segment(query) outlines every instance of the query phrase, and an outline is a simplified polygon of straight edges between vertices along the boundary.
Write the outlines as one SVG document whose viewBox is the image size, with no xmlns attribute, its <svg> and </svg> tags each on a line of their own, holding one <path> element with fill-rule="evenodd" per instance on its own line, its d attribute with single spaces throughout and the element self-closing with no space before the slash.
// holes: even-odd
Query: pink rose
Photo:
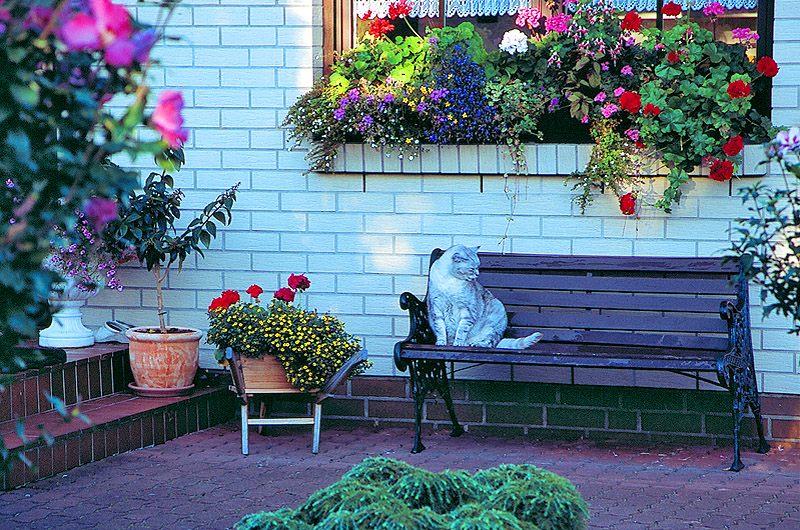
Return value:
<svg viewBox="0 0 800 530">
<path fill-rule="evenodd" d="M 116 38 L 128 38 L 132 33 L 132 25 L 130 17 L 127 10 L 124 6 L 115 4 L 108 0 L 91 0 L 90 5 L 96 20 L 96 24 L 99 31 L 104 34 L 108 34 L 107 41 L 112 41 Z"/>
<path fill-rule="evenodd" d="M 101 48 L 100 34 L 97 29 L 94 19 L 87 13 L 79 12 L 63 25 L 60 32 L 61 39 L 67 47 L 69 51 L 96 50 Z"/>
<path fill-rule="evenodd" d="M 181 116 L 181 112 L 183 108 L 183 101 L 181 93 L 176 91 L 168 90 L 161 93 L 154 111 L 150 118 L 151 124 L 161 133 L 163 138 L 173 149 L 178 148 L 185 143 L 188 138 L 188 131 L 182 127 L 184 121 Z"/>
<path fill-rule="evenodd" d="M 127 67 L 131 66 L 134 56 L 134 44 L 131 40 L 124 38 L 117 38 L 106 47 L 105 54 L 106 61 L 109 65 L 117 67 Z"/>
</svg>

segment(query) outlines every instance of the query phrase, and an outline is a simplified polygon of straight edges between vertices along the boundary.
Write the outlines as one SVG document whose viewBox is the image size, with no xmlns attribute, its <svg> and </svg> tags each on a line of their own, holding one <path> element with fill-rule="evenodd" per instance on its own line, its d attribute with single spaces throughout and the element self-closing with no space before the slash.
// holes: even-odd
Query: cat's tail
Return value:
<svg viewBox="0 0 800 530">
<path fill-rule="evenodd" d="M 506 338 L 500 341 L 497 346 L 498 348 L 517 349 L 524 349 L 528 348 L 539 341 L 543 335 L 538 332 L 536 332 L 528 336 L 514 339 Z"/>
</svg>

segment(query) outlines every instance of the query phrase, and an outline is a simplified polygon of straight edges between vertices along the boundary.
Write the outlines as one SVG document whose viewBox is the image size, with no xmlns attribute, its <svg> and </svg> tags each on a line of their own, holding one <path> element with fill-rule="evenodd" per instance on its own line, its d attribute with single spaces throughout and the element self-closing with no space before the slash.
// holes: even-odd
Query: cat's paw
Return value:
<svg viewBox="0 0 800 530">
<path fill-rule="evenodd" d="M 523 339 L 524 344 L 523 348 L 526 348 L 536 343 L 541 339 L 542 335 L 541 333 L 537 332 L 536 332 Z"/>
<path fill-rule="evenodd" d="M 437 339 L 435 344 L 441 346 L 445 346 L 447 345 L 446 340 L 441 339 Z"/>
</svg>

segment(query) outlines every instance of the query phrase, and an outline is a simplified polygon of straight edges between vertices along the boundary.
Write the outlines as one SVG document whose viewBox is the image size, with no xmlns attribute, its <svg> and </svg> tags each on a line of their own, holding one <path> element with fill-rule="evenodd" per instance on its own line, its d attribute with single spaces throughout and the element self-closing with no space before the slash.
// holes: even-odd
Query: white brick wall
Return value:
<svg viewBox="0 0 800 530">
<path fill-rule="evenodd" d="M 177 176 L 191 206 L 200 207 L 228 185 L 242 181 L 232 226 L 223 230 L 204 259 L 190 258 L 180 276 L 173 270 L 166 296 L 171 324 L 205 326 L 205 308 L 222 289 L 243 289 L 256 282 L 269 291 L 281 287 L 290 273 L 307 273 L 313 283 L 303 302 L 342 317 L 350 331 L 360 335 L 375 363 L 374 374 L 394 374 L 391 346 L 407 334 L 407 321 L 396 300 L 404 290 L 424 295 L 429 250 L 461 242 L 496 250 L 507 227 L 510 204 L 504 193 L 504 186 L 518 187 L 518 204 L 503 249 L 514 252 L 698 256 L 716 255 L 727 248 L 732 219 L 745 214 L 734 189 L 753 180 L 734 181 L 733 190 L 701 177 L 690 181 L 684 201 L 669 216 L 649 208 L 638 221 L 622 217 L 612 196 L 599 196 L 583 217 L 569 201 L 571 194 L 559 176 L 545 176 L 505 180 L 496 174 L 511 167 L 507 158 L 493 146 L 436 148 L 413 161 L 388 159 L 357 146 L 346 146 L 338 164 L 351 173 L 305 174 L 304 151 L 288 152 L 286 131 L 279 127 L 287 109 L 321 74 L 321 0 L 183 0 L 167 32 L 183 40 L 163 42 L 153 53 L 164 65 L 150 73 L 154 90 L 181 89 L 186 103 L 185 119 L 192 130 L 186 149 L 187 165 Z M 779 318 L 761 319 L 759 292 L 752 290 L 754 338 L 761 388 L 767 392 L 800 393 L 800 340 L 786 333 L 787 322 Z M 773 86 L 774 122 L 800 125 L 800 37 L 795 29 L 800 22 L 797 0 L 776 0 L 775 57 L 781 68 Z M 156 321 L 151 275 L 134 267 L 120 272 L 127 288 L 121 293 L 103 291 L 86 311 L 87 324 L 99 325 L 110 317 L 145 325 Z M 588 160 L 589 147 L 546 145 L 528 151 L 529 168 L 539 173 L 568 173 Z M 646 374 L 626 374 L 628 383 L 674 385 L 675 381 Z M 557 370 L 538 374 L 519 370 L 515 377 L 528 380 L 560 380 L 564 375 Z M 152 20 L 153 9 L 130 2 L 142 20 Z M 665 187 L 662 178 L 651 181 L 653 198 Z M 208 347 L 203 351 L 202 366 L 215 366 Z M 143 157 L 135 165 L 150 168 Z"/>
</svg>

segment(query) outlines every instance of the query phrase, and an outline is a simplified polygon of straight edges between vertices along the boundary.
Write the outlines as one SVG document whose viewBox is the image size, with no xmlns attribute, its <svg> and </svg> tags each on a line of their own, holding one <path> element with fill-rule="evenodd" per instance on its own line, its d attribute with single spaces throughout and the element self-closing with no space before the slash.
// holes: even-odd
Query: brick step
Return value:
<svg viewBox="0 0 800 530">
<path fill-rule="evenodd" d="M 66 424 L 55 410 L 50 410 L 25 417 L 24 434 L 36 438 L 41 427 L 55 439 L 52 445 L 39 442 L 25 449 L 25 454 L 37 467 L 29 468 L 17 462 L 12 470 L 2 476 L 2 489 L 11 489 L 105 457 L 163 443 L 185 434 L 196 432 L 229 420 L 235 414 L 236 406 L 233 393 L 228 390 L 226 385 L 195 389 L 191 395 L 165 398 L 138 397 L 128 392 L 121 392 L 81 402 L 77 407 L 90 423 L 77 418 Z M 20 450 L 22 442 L 16 433 L 16 419 L 0 423 L 0 435 L 10 450 Z"/>
</svg>

